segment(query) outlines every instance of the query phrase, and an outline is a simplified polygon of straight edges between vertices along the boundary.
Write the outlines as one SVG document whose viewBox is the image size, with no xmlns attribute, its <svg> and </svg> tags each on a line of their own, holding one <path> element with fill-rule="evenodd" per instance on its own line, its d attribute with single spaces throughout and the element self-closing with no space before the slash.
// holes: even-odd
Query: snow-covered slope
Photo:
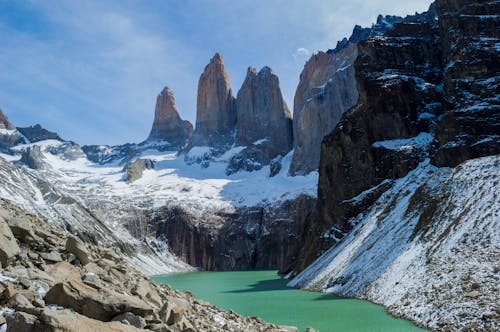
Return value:
<svg viewBox="0 0 500 332">
<path fill-rule="evenodd" d="M 12 163 L 18 158 L 1 154 L 0 159 L 0 197 L 5 199 L 29 211 L 38 215 L 47 221 L 56 223 L 73 232 L 77 232 L 85 239 L 90 242 L 97 243 L 104 246 L 114 246 L 120 248 L 125 258 L 134 266 L 149 274 L 191 270 L 191 268 L 174 257 L 164 245 L 153 240 L 141 241 L 132 237 L 123 227 L 114 227 L 108 224 L 87 207 L 79 197 L 70 194 L 65 190 L 53 185 L 49 177 L 44 174 Z M 3 158 L 8 157 L 10 161 Z"/>
<path fill-rule="evenodd" d="M 425 162 L 405 177 L 396 181 L 393 187 L 380 197 L 371 209 L 351 220 L 354 228 L 339 244 L 331 249 L 289 283 L 290 286 L 336 293 L 346 296 L 365 298 L 384 305 L 394 314 L 401 315 L 434 329 L 480 327 L 486 330 L 499 330 L 497 316 L 499 293 L 500 223 L 500 155 L 466 161 L 456 168 L 437 168 Z"/>
<path fill-rule="evenodd" d="M 17 155 L 0 155 L 6 159 L 1 162 L 0 180 L 7 185 L 0 188 L 0 197 L 8 199 L 25 208 L 49 219 L 58 220 L 64 225 L 70 225 L 89 234 L 108 234 L 135 247 L 146 242 L 153 242 L 145 248 L 161 251 L 159 255 L 150 256 L 148 250 L 143 256 L 133 255 L 133 265 L 151 273 L 185 269 L 186 265 L 179 265 L 177 261 L 172 261 L 165 244 L 155 240 L 156 234 L 150 224 L 151 212 L 167 206 L 183 208 L 195 217 L 214 215 L 221 213 L 233 213 L 238 207 L 253 206 L 269 206 L 305 194 L 312 196 L 316 194 L 317 172 L 303 177 L 287 177 L 286 172 L 292 153 L 282 159 L 282 171 L 274 177 L 269 176 L 269 166 L 253 172 L 240 172 L 227 176 L 226 170 L 229 159 L 242 149 L 236 147 L 218 157 L 211 157 L 208 168 L 195 160 L 206 157 L 210 150 L 201 148 L 184 155 L 167 151 L 159 151 L 157 146 L 144 147 L 134 158 L 151 159 L 155 165 L 154 169 L 144 171 L 142 177 L 131 183 L 126 183 L 123 162 L 127 154 L 112 156 L 107 163 L 97 163 L 88 160 L 77 144 L 55 140 L 47 140 L 29 144 L 19 145 L 12 149 Z M 41 155 L 39 163 L 44 165 L 35 171 L 24 166 L 14 165 L 20 163 L 21 153 L 34 145 L 40 147 Z M 75 214 L 83 209 L 90 217 Z M 155 261 L 157 256 L 170 259 L 168 261 Z M 88 218 L 95 218 L 97 222 Z"/>
</svg>

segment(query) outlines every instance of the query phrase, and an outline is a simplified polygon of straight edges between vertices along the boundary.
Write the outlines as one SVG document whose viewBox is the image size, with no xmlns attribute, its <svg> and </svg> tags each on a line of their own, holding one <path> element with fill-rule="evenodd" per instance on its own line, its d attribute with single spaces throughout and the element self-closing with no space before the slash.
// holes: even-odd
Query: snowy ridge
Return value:
<svg viewBox="0 0 500 332">
<path fill-rule="evenodd" d="M 111 238 L 106 242 L 121 241 L 139 248 L 145 248 L 125 257 L 134 267 L 152 274 L 186 270 L 188 266 L 176 260 L 162 242 L 153 240 L 156 236 L 155 229 L 147 223 L 152 214 L 164 207 L 181 207 L 200 220 L 218 213 L 233 213 L 238 207 L 251 206 L 270 206 L 303 194 L 316 196 L 317 171 L 302 177 L 290 177 L 286 174 L 292 153 L 282 158 L 283 170 L 273 178 L 269 176 L 269 165 L 255 172 L 240 172 L 227 176 L 226 170 L 229 160 L 243 148 L 234 147 L 220 156 L 211 156 L 209 166 L 192 161 L 212 154 L 211 149 L 201 147 L 184 156 L 175 151 L 159 151 L 155 145 L 144 146 L 132 160 L 138 158 L 151 159 L 156 168 L 144 170 L 142 177 L 130 184 L 125 181 L 123 161 L 127 154 L 119 155 L 119 150 L 103 148 L 98 150 L 107 154 L 101 160 L 111 161 L 107 163 L 90 161 L 76 144 L 54 140 L 48 140 L 14 147 L 17 156 L 0 155 L 9 159 L 0 161 L 0 179 L 8 184 L 0 189 L 0 196 L 12 201 L 16 204 L 49 220 L 59 221 L 61 225 L 71 224 L 76 229 L 92 234 L 108 234 Z M 40 147 L 44 168 L 36 171 L 12 163 L 19 162 L 21 152 L 35 145 Z"/>
<path fill-rule="evenodd" d="M 124 258 L 130 262 L 133 266 L 147 273 L 152 274 L 191 270 L 189 266 L 180 261 L 170 253 L 166 247 L 159 244 L 152 246 L 133 238 L 123 227 L 113 228 L 86 207 L 79 198 L 68 193 L 60 188 L 55 188 L 49 178 L 41 176 L 38 172 L 14 164 L 4 159 L 2 154 L 0 158 L 0 197 L 28 211 L 37 215 L 50 222 L 54 222 L 65 228 L 69 227 L 73 230 L 90 237 L 102 245 L 113 246 L 126 244 L 131 249 L 124 253 Z"/>
<path fill-rule="evenodd" d="M 329 250 L 294 279 L 289 282 L 289 286 L 298 287 L 364 298 L 385 305 L 393 314 L 401 315 L 434 329 L 478 327 L 486 329 L 499 330 L 498 321 L 493 319 L 500 294 L 496 287 L 500 252 L 500 156 L 493 156 L 467 161 L 455 169 L 437 168 L 425 162 L 405 177 L 396 181 L 392 189 L 381 196 L 371 209 L 351 220 L 356 226 L 339 244 Z"/>
</svg>

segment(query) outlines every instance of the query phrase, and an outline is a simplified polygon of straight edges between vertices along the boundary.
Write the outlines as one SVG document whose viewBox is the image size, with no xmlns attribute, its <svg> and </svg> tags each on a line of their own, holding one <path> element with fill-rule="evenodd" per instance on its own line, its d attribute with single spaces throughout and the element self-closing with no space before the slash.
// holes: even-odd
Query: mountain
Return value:
<svg viewBox="0 0 500 332">
<path fill-rule="evenodd" d="M 56 133 L 43 128 L 40 124 L 36 124 L 36 125 L 28 127 L 18 127 L 17 129 L 24 137 L 30 143 L 34 143 L 39 142 L 45 140 L 52 140 L 50 139 L 61 141 L 65 141 Z"/>
<path fill-rule="evenodd" d="M 199 80 L 198 87 L 197 105 L 196 124 L 191 143 L 195 146 L 232 145 L 236 119 L 235 99 L 232 94 L 230 79 L 223 62 L 222 56 L 217 52 L 207 65 Z"/>
<path fill-rule="evenodd" d="M 313 55 L 304 67 L 295 96 L 293 120 L 281 93 L 278 76 L 268 67 L 250 70 L 235 99 L 221 55 L 217 53 L 206 67 L 199 82 L 196 126 L 194 130 L 180 117 L 171 89 L 165 88 L 158 97 L 152 129 L 147 141 L 113 146 L 83 146 L 62 140 L 37 125 L 30 130 L 16 129 L 1 112 L 0 134 L 16 134 L 20 139 L 9 141 L 0 151 L 0 196 L 3 210 L 8 204 L 16 204 L 51 225 L 47 232 L 62 234 L 58 241 L 37 242 L 33 248 L 19 238 L 20 252 L 0 252 L 0 264 L 7 262 L 18 268 L 26 252 L 32 265 L 47 264 L 47 259 L 57 257 L 85 272 L 61 244 L 72 233 L 93 253 L 91 258 L 112 272 L 115 265 L 129 264 L 130 279 L 117 272 L 124 285 L 108 285 L 111 290 L 122 291 L 124 286 L 136 281 L 134 268 L 148 274 L 199 269 L 214 270 L 278 269 L 289 278 L 290 286 L 361 298 L 384 305 L 394 315 L 404 317 L 433 330 L 498 330 L 497 282 L 500 233 L 499 168 L 500 137 L 498 55 L 498 1 L 438 0 L 427 12 L 404 17 L 380 16 L 371 28 L 355 27 L 351 36 L 338 43 L 335 49 Z M 37 322 L 46 314 L 37 311 L 27 318 Z M 103 259 L 113 247 L 112 263 Z M 13 239 L 3 223 L 4 239 Z M 200 313 L 215 313 L 202 306 Z M 99 279 L 107 274 L 98 270 Z"/>
<path fill-rule="evenodd" d="M 489 1 L 467 1 L 437 0 L 435 6 L 439 19 L 433 23 L 425 19 L 396 23 L 381 36 L 371 36 L 358 44 L 358 56 L 354 64 L 356 80 L 360 97 L 358 103 L 343 114 L 337 126 L 322 142 L 319 174 L 317 207 L 302 234 L 303 245 L 298 253 L 293 274 L 300 272 L 288 285 L 364 298 L 382 304 L 395 314 L 411 319 L 421 325 L 438 330 L 498 330 L 495 308 L 498 295 L 491 287 L 494 283 L 500 236 L 498 225 L 500 201 L 495 194 L 498 190 L 499 117 L 498 76 L 494 64 L 499 62 L 498 49 L 494 48 L 498 40 L 498 3 Z"/>
<path fill-rule="evenodd" d="M 376 23 L 370 28 L 355 27 L 351 36 L 339 42 L 336 48 L 325 52 L 319 52 L 311 57 L 305 65 L 300 77 L 294 100 L 294 113 L 293 129 L 295 142 L 293 160 L 289 171 L 291 175 L 306 174 L 319 168 L 321 144 L 324 137 L 336 127 L 343 113 L 358 104 L 359 95 L 354 64 L 358 57 L 358 44 L 371 37 L 381 36 L 389 30 L 393 29 L 395 24 L 404 23 L 425 22 L 431 25 L 436 25 L 436 15 L 435 6 L 431 5 L 428 12 L 420 14 L 410 15 L 406 17 L 390 16 L 379 16 Z"/>
<path fill-rule="evenodd" d="M 192 124 L 188 121 L 181 119 L 175 102 L 173 91 L 169 88 L 165 87 L 157 98 L 155 112 L 154 120 L 151 131 L 148 137 L 147 141 L 165 141 L 173 147 L 179 149 L 185 145 L 193 132 Z"/>
<path fill-rule="evenodd" d="M 16 128 L 8 119 L 4 113 L 0 108 L 0 151 L 7 151 L 11 147 L 21 142 L 21 138 Z"/>
</svg>

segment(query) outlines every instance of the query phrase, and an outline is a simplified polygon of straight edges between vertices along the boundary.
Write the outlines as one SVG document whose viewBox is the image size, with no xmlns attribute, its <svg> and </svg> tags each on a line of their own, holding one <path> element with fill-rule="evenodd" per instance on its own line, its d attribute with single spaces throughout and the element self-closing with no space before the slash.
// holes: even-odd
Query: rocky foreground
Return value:
<svg viewBox="0 0 500 332">
<path fill-rule="evenodd" d="M 298 331 L 294 328 L 269 324 L 256 317 L 243 317 L 231 311 L 226 312 L 196 298 L 192 294 L 176 291 L 167 286 L 157 285 L 138 271 L 132 268 L 112 249 L 85 244 L 77 237 L 44 221 L 4 200 L 0 200 L 0 331 L 137 331 L 141 330 L 160 331 Z"/>
</svg>

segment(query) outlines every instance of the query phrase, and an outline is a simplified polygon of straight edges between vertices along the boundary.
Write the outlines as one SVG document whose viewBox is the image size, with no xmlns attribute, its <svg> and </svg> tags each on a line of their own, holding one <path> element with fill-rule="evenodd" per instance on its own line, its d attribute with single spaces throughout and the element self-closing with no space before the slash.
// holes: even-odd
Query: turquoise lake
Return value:
<svg viewBox="0 0 500 332">
<path fill-rule="evenodd" d="M 226 310 L 233 310 L 240 314 L 248 316 L 258 316 L 269 322 L 277 324 L 296 326 L 303 332 L 309 326 L 321 332 L 362 331 L 398 332 L 409 331 L 426 331 L 417 327 L 408 321 L 395 318 L 386 313 L 383 307 L 366 301 L 342 298 L 332 295 L 286 288 L 286 280 L 277 275 L 276 271 L 245 271 L 243 272 L 200 272 L 162 275 L 153 277 L 154 281 L 162 284 L 166 283 L 179 290 L 190 291 L 196 296 Z"/>
</svg>

